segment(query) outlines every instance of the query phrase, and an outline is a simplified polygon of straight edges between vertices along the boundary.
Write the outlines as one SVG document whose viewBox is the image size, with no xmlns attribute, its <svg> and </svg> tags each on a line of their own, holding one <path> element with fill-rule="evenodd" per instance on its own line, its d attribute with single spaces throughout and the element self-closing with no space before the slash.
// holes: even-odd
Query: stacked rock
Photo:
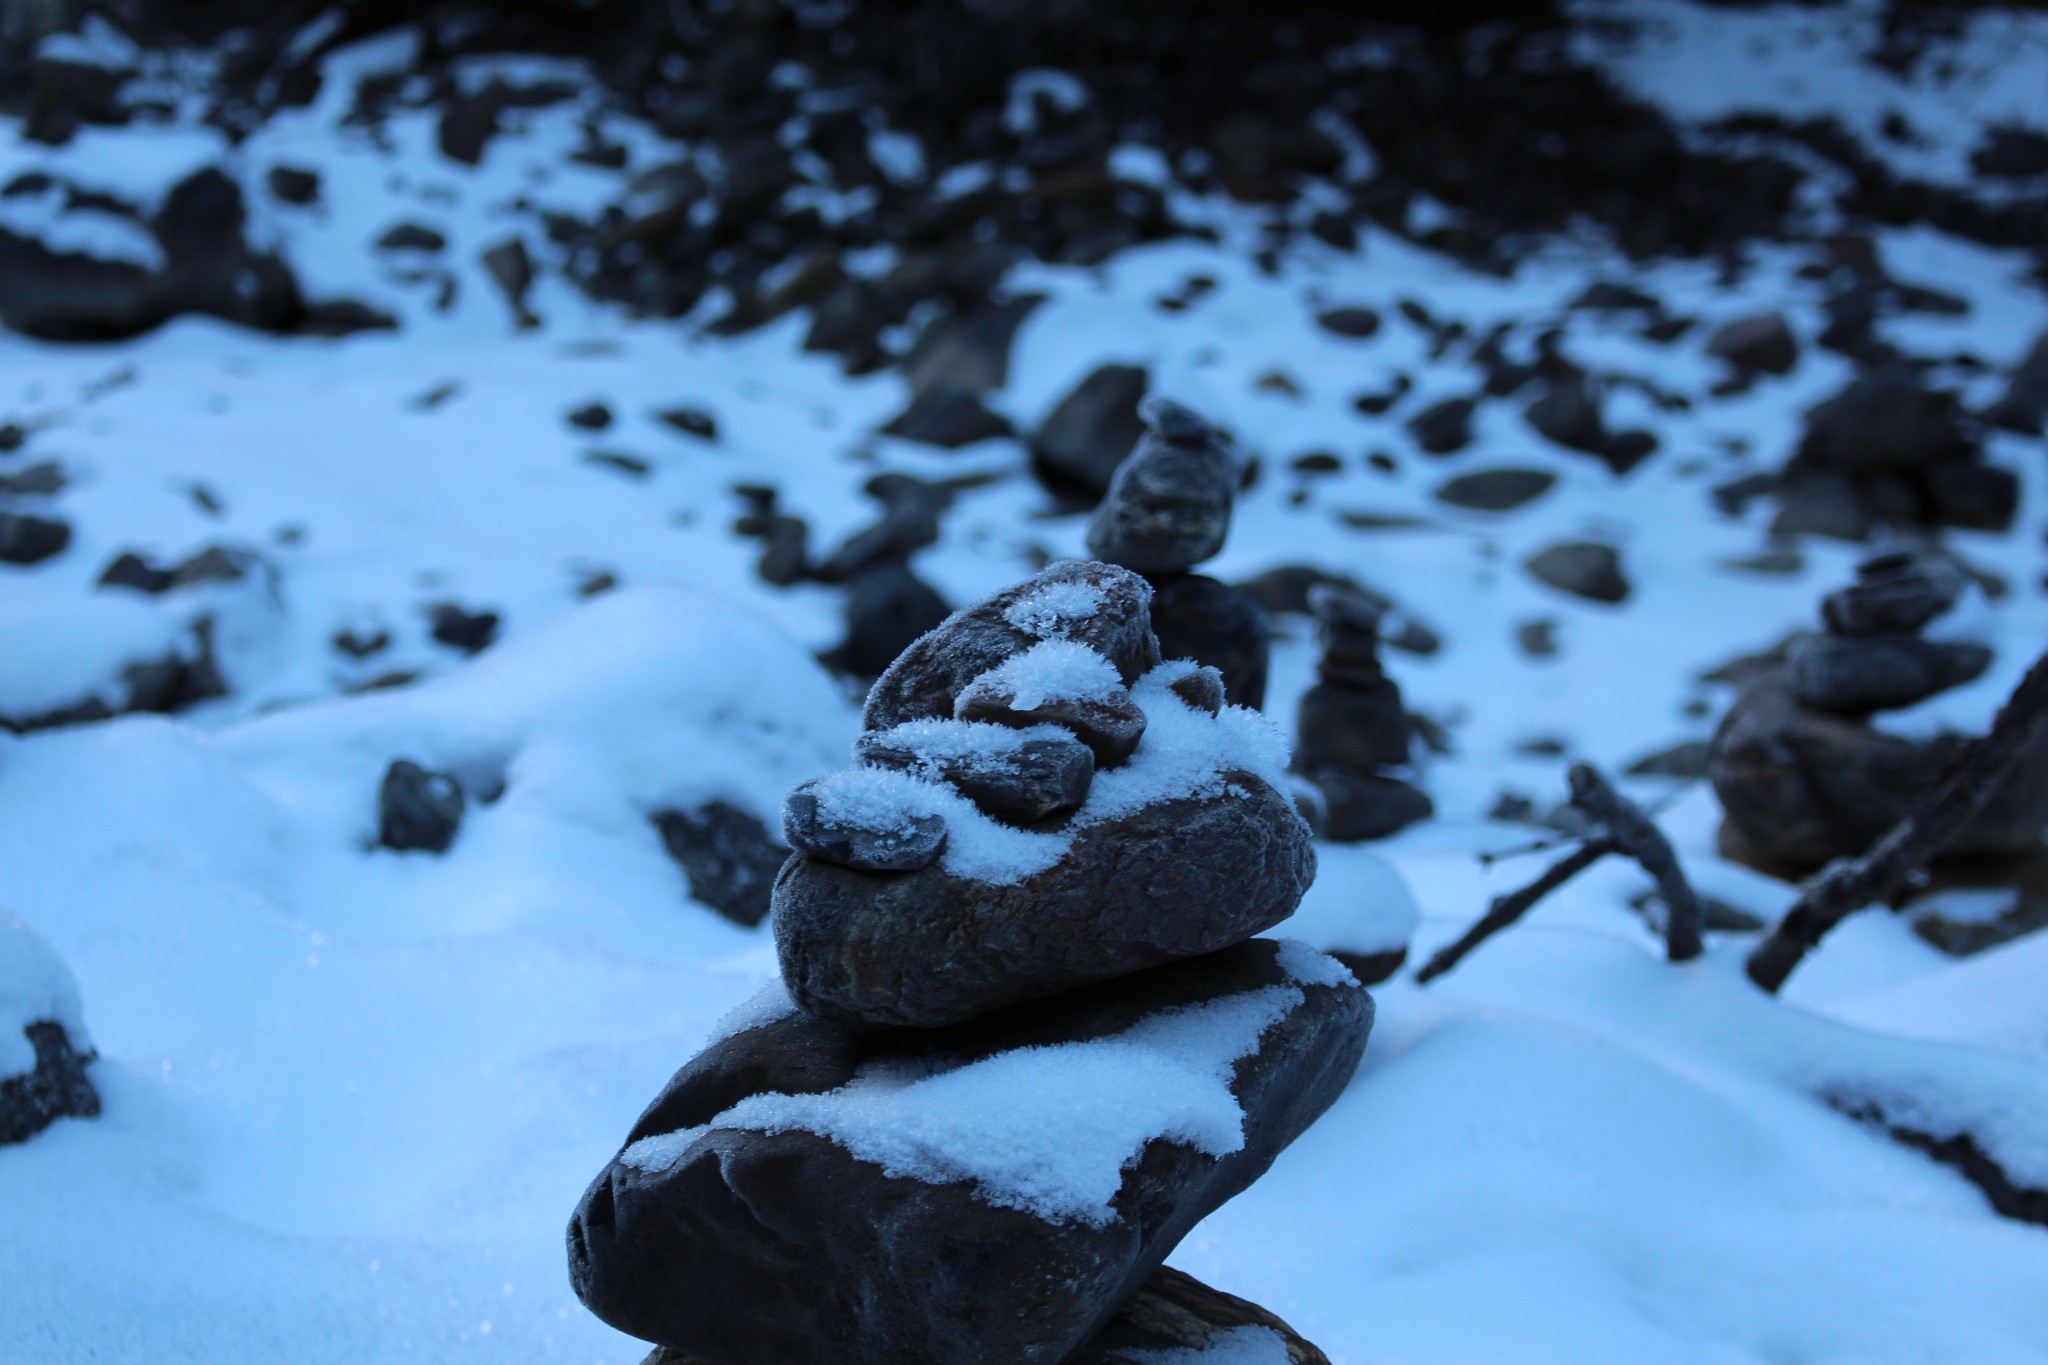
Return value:
<svg viewBox="0 0 2048 1365">
<path fill-rule="evenodd" d="M 1139 1359 L 1157 1349 L 1220 1361 L 1269 1336 L 1299 1365 L 1322 1358 L 1266 1313 L 1159 1268 L 1198 1220 L 1250 1184 L 1339 1095 L 1359 1064 L 1372 1021 L 1372 999 L 1341 964 L 1299 943 L 1253 938 L 1293 913 L 1315 872 L 1310 833 L 1284 796 L 1285 742 L 1255 713 L 1225 704 L 1217 671 L 1188 661 L 1163 662 L 1148 620 L 1149 586 L 1112 564 L 1065 562 L 954 616 L 903 654 L 870 691 L 853 767 L 798 788 L 784 811 L 792 854 L 774 888 L 774 924 L 782 981 L 734 1017 L 648 1108 L 580 1204 L 569 1232 L 572 1279 L 583 1302 L 614 1327 L 657 1343 L 666 1365 L 1050 1365 Z"/>
<path fill-rule="evenodd" d="M 1782 661 L 1753 675 L 1724 719 L 1709 750 L 1709 776 L 1725 811 L 1731 843 L 1750 860 L 1796 872 L 1865 852 L 1940 782 L 1969 736 L 1949 732 L 1920 737 L 1881 729 L 1872 716 L 1914 705 L 1980 677 L 1994 659 L 1989 646 L 1957 636 L 1950 621 L 1971 584 L 1954 561 L 1936 555 L 1894 551 L 1864 561 L 1855 582 L 1823 599 L 1823 632 L 1796 635 L 1784 649 Z M 1951 855 L 2022 853 L 2037 850 L 2048 815 L 2048 731 L 2036 740 L 2035 758 L 2023 761 L 1986 807 L 1946 848 Z"/>
<path fill-rule="evenodd" d="M 1151 621 L 1162 650 L 1170 657 L 1186 657 L 1214 667 L 1221 673 L 1229 702 L 1257 709 L 1263 702 L 1268 672 L 1268 625 L 1258 601 L 1242 590 L 1191 570 L 1222 550 L 1242 470 L 1221 433 L 1190 409 L 1153 394 L 1139 405 L 1146 432 L 1117 470 L 1088 530 L 1087 545 L 1093 558 L 1137 571 L 1152 586 Z"/>
<path fill-rule="evenodd" d="M 1431 797 L 1409 781 L 1414 731 L 1397 684 L 1385 674 L 1379 655 L 1383 603 L 1342 586 L 1321 583 L 1308 589 L 1309 607 L 1318 620 L 1322 654 L 1317 666 L 1318 679 L 1299 702 L 1296 765 L 1322 797 L 1322 834 L 1343 843 L 1384 837 L 1433 814 Z"/>
</svg>

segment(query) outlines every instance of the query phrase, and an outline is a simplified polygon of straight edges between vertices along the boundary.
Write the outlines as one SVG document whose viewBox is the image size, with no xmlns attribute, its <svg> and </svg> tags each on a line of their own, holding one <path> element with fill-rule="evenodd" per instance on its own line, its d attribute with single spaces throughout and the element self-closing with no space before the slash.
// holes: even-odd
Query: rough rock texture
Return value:
<svg viewBox="0 0 2048 1365">
<path fill-rule="evenodd" d="M 692 897 L 729 919 L 749 928 L 759 924 L 768 914 L 773 881 L 789 852 L 754 815 L 726 802 L 714 799 L 691 811 L 663 810 L 651 817 L 671 858 L 683 869 Z"/>
<path fill-rule="evenodd" d="M 1103 698 L 1071 697 L 1048 697 L 1031 706 L 1019 706 L 1015 688 L 991 678 L 974 682 L 962 691 L 956 703 L 956 718 L 970 722 L 990 722 L 1019 730 L 1052 724 L 1072 732 L 1092 752 L 1097 768 L 1114 768 L 1127 761 L 1142 739 L 1147 723 L 1145 714 L 1128 692 L 1120 689 Z"/>
<path fill-rule="evenodd" d="M 1287 798 L 1250 773 L 1232 772 L 1222 796 L 1167 800 L 1078 832 L 1067 855 L 1048 870 L 1007 885 L 959 878 L 940 867 L 882 878 L 812 859 L 792 858 L 776 881 L 774 926 L 784 982 L 799 1005 L 824 1017 L 861 1028 L 938 1027 L 1010 1004 L 1226 947 L 1269 928 L 1291 915 L 1315 875 L 1309 831 Z"/>
<path fill-rule="evenodd" d="M 1960 736 L 1920 742 L 1890 735 L 1861 723 L 1801 707 L 1782 671 L 1771 670 L 1751 682 L 1725 717 L 1712 743 L 1708 773 L 1732 830 L 1757 860 L 1795 870 L 1810 869 L 1834 858 L 1860 855 L 1902 818 L 1948 772 L 1964 741 Z M 2037 846 L 2048 819 L 2048 730 L 2034 740 L 2034 757 L 2023 761 L 1982 812 L 1946 848 L 1953 855 L 2026 852 Z"/>
<path fill-rule="evenodd" d="M 861 820 L 836 818 L 826 810 L 814 783 L 804 783 L 789 795 L 784 804 L 784 834 L 797 854 L 844 868 L 875 872 L 910 872 L 931 866 L 945 847 L 948 833 L 943 818 L 936 815 L 906 815 L 883 829 Z"/>
<path fill-rule="evenodd" d="M 1007 620 L 1005 614 L 1049 587 L 1090 589 L 1102 597 L 1093 614 L 1059 622 L 1055 636 L 1086 645 L 1108 659 L 1128 686 L 1161 660 L 1149 623 L 1150 588 L 1141 577 L 1117 566 L 1085 561 L 1060 561 L 1033 577 L 950 617 L 906 648 L 884 671 L 868 694 L 863 713 L 863 729 L 887 729 L 910 719 L 953 719 L 958 695 L 972 680 L 1043 638 Z"/>
<path fill-rule="evenodd" d="M 1158 1365 L 1164 1352 L 1178 1365 L 1197 1365 L 1212 1358 L 1220 1365 L 1239 1365 L 1253 1344 L 1269 1349 L 1276 1340 L 1288 1365 L 1328 1365 L 1328 1357 L 1273 1314 L 1255 1304 L 1209 1286 L 1180 1271 L 1162 1265 L 1119 1308 L 1100 1334 L 1067 1360 L 1066 1365 Z M 709 1365 L 701 1358 L 661 1346 L 645 1358 L 640 1365 Z"/>
<path fill-rule="evenodd" d="M 995 819 L 1024 826 L 1081 805 L 1091 788 L 1095 770 L 1093 753 L 1071 734 L 1013 731 L 1005 729 L 1015 742 L 994 751 L 978 747 L 946 752 L 922 738 L 907 737 L 902 730 L 863 733 L 856 742 L 856 755 L 860 762 L 946 782 Z M 961 729 L 975 728 L 962 721 Z"/>
<path fill-rule="evenodd" d="M 1164 659 L 1190 658 L 1216 669 L 1223 677 L 1228 702 L 1255 709 L 1263 705 L 1268 677 L 1270 628 L 1264 610 L 1250 593 L 1201 574 L 1185 574 L 1154 577 L 1151 622 Z"/>
<path fill-rule="evenodd" d="M 63 1026 L 50 1020 L 30 1022 L 23 1030 L 35 1053 L 35 1067 L 28 1073 L 0 1079 L 0 1147 L 26 1141 L 62 1117 L 93 1117 L 100 1113 L 100 1101 L 85 1068 L 96 1058 L 94 1052 L 76 1052 Z"/>
<path fill-rule="evenodd" d="M 568 1230 L 572 1282 L 585 1304 L 610 1325 L 717 1365 L 1057 1365 L 1104 1328 L 1199 1219 L 1248 1186 L 1341 1092 L 1358 1065 L 1372 1021 L 1372 1000 L 1356 983 L 1295 985 L 1303 998 L 1262 1032 L 1257 1052 L 1236 1063 L 1229 1086 L 1245 1112 L 1243 1148 L 1219 1158 L 1180 1143 L 1155 1138 L 1125 1172 L 1109 1223 L 1051 1222 L 1025 1210 L 986 1203 L 971 1181 L 937 1184 L 887 1174 L 825 1138 L 800 1130 L 770 1133 L 717 1127 L 713 1120 L 750 1094 L 825 1092 L 846 1084 L 867 1064 L 959 1066 L 1013 1048 L 1062 1044 L 1113 1035 L 1160 1011 L 1290 982 L 1280 945 L 1261 940 L 938 1032 L 856 1034 L 801 1012 L 724 1039 L 682 1069 L 633 1128 L 627 1143 L 705 1125 L 657 1172 L 615 1158 L 588 1190 Z"/>
<path fill-rule="evenodd" d="M 465 796 L 457 780 L 449 774 L 431 771 L 407 759 L 397 759 L 390 764 L 379 788 L 379 844 L 398 851 L 446 852 L 456 837 L 465 809 Z"/>
<path fill-rule="evenodd" d="M 1226 538 L 1239 469 L 1222 436 L 1192 411 L 1154 394 L 1140 406 L 1148 431 L 1128 460 L 1121 465 L 1087 532 L 1087 543 L 1091 556 L 1148 574 L 1182 572 L 1219 553 Z"/>
</svg>

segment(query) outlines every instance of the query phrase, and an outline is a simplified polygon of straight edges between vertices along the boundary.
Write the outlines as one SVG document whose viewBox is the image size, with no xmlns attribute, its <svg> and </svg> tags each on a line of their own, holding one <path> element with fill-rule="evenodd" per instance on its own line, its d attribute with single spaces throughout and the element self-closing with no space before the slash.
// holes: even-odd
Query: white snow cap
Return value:
<svg viewBox="0 0 2048 1365">
<path fill-rule="evenodd" d="M 970 690 L 986 684 L 1004 688 L 1012 694 L 1016 708 L 1027 712 L 1051 700 L 1107 701 L 1121 689 L 1121 680 L 1114 666 L 1106 657 L 1086 645 L 1063 639 L 1048 639 L 1010 658 L 977 678 Z"/>
<path fill-rule="evenodd" d="M 1219 1158 L 1242 1148 L 1244 1113 L 1228 1087 L 1237 1061 L 1257 1051 L 1262 1034 L 1305 999 L 1301 986 L 1282 983 L 1156 1013 L 1120 1033 L 1084 1042 L 1008 1050 L 947 1070 L 892 1061 L 869 1064 L 846 1085 L 824 1094 L 749 1096 L 702 1126 L 642 1139 L 622 1154 L 626 1164 L 654 1173 L 671 1168 L 698 1138 L 715 1129 L 819 1133 L 891 1176 L 940 1184 L 972 1180 L 978 1196 L 994 1205 L 1021 1209 L 1050 1221 L 1107 1225 L 1117 1218 L 1112 1204 L 1125 1172 L 1152 1139 L 1167 1138 Z M 1330 981 L 1326 960 L 1301 944 L 1280 959 L 1295 980 Z"/>
<path fill-rule="evenodd" d="M 1087 583 L 1072 581 L 1051 581 L 1011 604 L 1004 612 L 1006 622 L 1017 629 L 1040 639 L 1063 638 L 1073 626 L 1099 612 L 1106 600 L 1101 590 Z"/>
<path fill-rule="evenodd" d="M 85 1051 L 90 1044 L 84 1028 L 80 997 L 71 973 L 44 939 L 19 919 L 0 910 L 0 1080 L 34 1070 L 35 1053 L 23 1031 L 31 1022 L 52 1021 L 63 1026 L 75 1050 Z"/>
</svg>

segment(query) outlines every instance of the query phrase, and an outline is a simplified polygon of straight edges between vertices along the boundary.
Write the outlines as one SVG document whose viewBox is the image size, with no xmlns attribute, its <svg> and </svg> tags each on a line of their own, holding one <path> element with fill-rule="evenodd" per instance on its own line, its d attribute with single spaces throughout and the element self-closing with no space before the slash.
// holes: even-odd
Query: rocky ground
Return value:
<svg viewBox="0 0 2048 1365">
<path fill-rule="evenodd" d="M 1305 694 L 1364 688 L 1414 714 L 1407 759 L 1316 754 L 1318 801 L 1392 781 L 1409 825 L 1374 845 L 1317 841 L 1320 875 L 1285 932 L 1363 963 L 1426 958 L 1543 862 L 1478 860 L 1551 832 L 1573 760 L 1597 763 L 1655 811 L 1709 907 L 1706 958 L 1663 964 L 1648 877 L 1603 864 L 1435 984 L 1387 981 L 1364 1069 L 1322 1122 L 1180 1245 L 1172 1264 L 1280 1316 L 1336 1361 L 2048 1360 L 2040 1308 L 2048 1019 L 2039 1003 L 2048 880 L 2025 854 L 1949 867 L 1906 912 L 1853 919 L 1771 1001 L 1742 979 L 1741 954 L 1793 898 L 1783 859 L 1725 832 L 1706 756 L 1740 689 L 1768 673 L 1825 706 L 1762 727 L 1870 752 L 1980 729 L 2048 637 L 2042 484 L 2048 365 L 2048 24 L 2030 10 L 1580 1 L 1430 15 L 1337 7 L 795 4 L 97 6 L 39 0 L 0 15 L 0 907 L 33 928 L 0 936 L 0 1137 L 1 1339 L 2 1360 L 634 1360 L 634 1343 L 585 1316 L 566 1286 L 560 1225 L 648 1096 L 776 971 L 765 915 L 783 796 L 847 763 L 867 682 L 945 613 L 1102 544 L 1090 515 L 1159 391 L 1222 426 L 1246 464 L 1220 552 L 1146 574 L 1206 603 L 1254 601 L 1274 636 L 1269 669 L 1225 678 L 1290 733 Z M 1822 605 L 1874 550 L 1933 545 L 1959 569 L 1943 622 L 1893 654 L 1956 685 L 1870 700 L 1815 672 L 1863 628 Z"/>
</svg>

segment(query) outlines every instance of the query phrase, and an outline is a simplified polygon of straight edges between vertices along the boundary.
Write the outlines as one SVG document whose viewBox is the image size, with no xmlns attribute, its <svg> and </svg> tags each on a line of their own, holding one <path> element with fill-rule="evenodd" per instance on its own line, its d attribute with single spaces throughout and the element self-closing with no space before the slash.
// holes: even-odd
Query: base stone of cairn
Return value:
<svg viewBox="0 0 2048 1365">
<path fill-rule="evenodd" d="M 1285 795 L 1285 742 L 1262 716 L 1224 703 L 1221 675 L 1191 661 L 1160 662 L 1147 615 L 1151 588 L 1130 570 L 1066 563 L 953 617 L 892 664 L 871 693 L 853 768 L 801 786 L 784 809 L 792 856 L 775 883 L 773 916 L 782 977 L 671 1080 L 585 1195 L 568 1231 L 572 1283 L 586 1306 L 614 1327 L 660 1345 L 666 1365 L 1099 1365 L 1172 1355 L 1230 1365 L 1323 1359 L 1263 1311 L 1160 1269 L 1167 1254 L 1204 1217 L 1250 1184 L 1344 1091 L 1372 1028 L 1373 1000 L 1342 963 L 1297 942 L 1252 937 L 1294 912 L 1315 871 L 1308 830 Z"/>
<path fill-rule="evenodd" d="M 1949 559 L 1901 552 L 1878 555 L 1860 566 L 1857 581 L 1823 600 L 1824 632 L 1795 636 L 1780 663 L 1750 677 L 1711 742 L 1708 775 L 1725 812 L 1724 843 L 1745 860 L 1797 874 L 1865 851 L 1913 810 L 1950 770 L 1971 736 L 1949 732 L 1921 735 L 1889 732 L 1872 717 L 1919 703 L 1981 676 L 1993 659 L 1987 646 L 1940 630 L 1970 588 L 1963 572 Z M 1955 856 L 1997 856 L 2034 851 L 2048 822 L 2048 729 L 2042 730 L 2031 751 L 1944 851 Z"/>
<path fill-rule="evenodd" d="M 1123 1304 L 1101 1333 L 1069 1359 L 1068 1365 L 1199 1365 L 1329 1365 L 1327 1356 L 1278 1317 L 1252 1303 L 1209 1286 L 1180 1271 L 1162 1266 Z M 709 1365 L 700 1358 L 668 1348 L 656 1348 L 641 1365 Z"/>
</svg>

